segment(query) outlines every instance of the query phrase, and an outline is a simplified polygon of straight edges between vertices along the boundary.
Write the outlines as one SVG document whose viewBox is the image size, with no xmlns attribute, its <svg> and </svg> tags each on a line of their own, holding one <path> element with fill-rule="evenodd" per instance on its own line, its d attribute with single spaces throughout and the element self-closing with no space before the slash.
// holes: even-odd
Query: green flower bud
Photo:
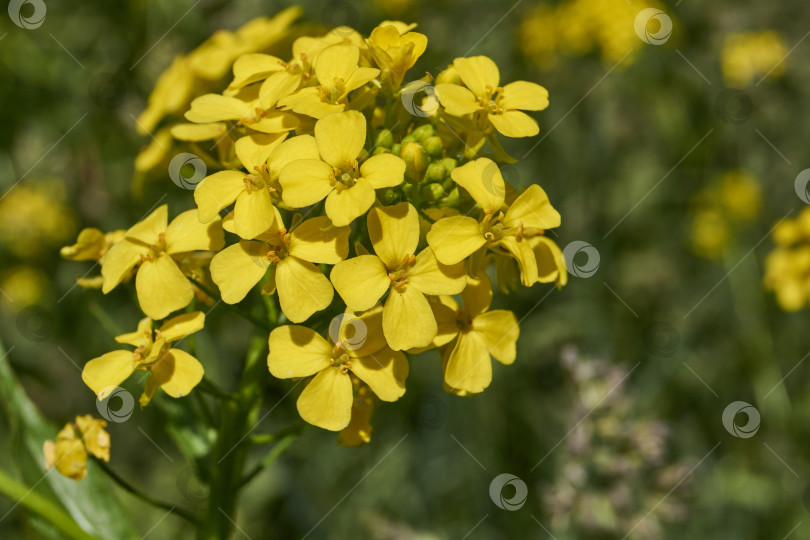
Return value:
<svg viewBox="0 0 810 540">
<path fill-rule="evenodd" d="M 398 196 L 396 192 L 391 188 L 389 188 L 382 191 L 381 197 L 381 202 L 386 205 L 390 205 L 398 202 Z"/>
<path fill-rule="evenodd" d="M 401 154 L 401 144 L 396 143 L 398 144 L 393 144 L 391 147 L 391 153 L 395 155 L 400 156 Z"/>
<path fill-rule="evenodd" d="M 422 142 L 428 154 L 432 157 L 439 157 L 443 153 L 444 147 L 442 140 L 437 136 L 430 136 Z"/>
<path fill-rule="evenodd" d="M 383 147 L 377 146 L 379 147 L 375 147 L 372 153 L 373 155 L 377 155 L 386 153 L 390 153 L 390 149 Z"/>
<path fill-rule="evenodd" d="M 444 166 L 439 162 L 433 162 L 428 165 L 426 172 L 425 177 L 428 181 L 435 182 L 440 182 L 445 179 L 446 173 Z"/>
<path fill-rule="evenodd" d="M 440 202 L 442 206 L 448 207 L 450 206 L 454 206 L 459 203 L 460 199 L 459 190 L 458 192 L 458 187 L 454 187 Z"/>
<path fill-rule="evenodd" d="M 421 144 L 414 142 L 403 145 L 401 153 L 401 157 L 405 161 L 406 165 L 405 180 L 414 184 L 419 182 L 423 179 L 429 161 L 426 153 Z"/>
<path fill-rule="evenodd" d="M 438 183 L 431 183 L 429 184 L 423 185 L 420 191 L 421 198 L 428 201 L 433 202 L 441 198 L 444 194 L 444 189 L 442 185 Z"/>
<path fill-rule="evenodd" d="M 390 149 L 393 143 L 393 135 L 389 129 L 383 129 L 377 136 L 375 143 L 375 147 L 381 147 Z"/>
<path fill-rule="evenodd" d="M 402 139 L 401 143 L 403 146 L 409 143 L 419 142 L 418 141 L 416 137 L 415 138 L 412 134 L 406 136 Z"/>
<path fill-rule="evenodd" d="M 426 139 L 432 136 L 436 132 L 431 124 L 425 124 L 415 129 L 411 134 L 411 136 L 415 137 L 417 141 L 424 143 Z"/>
<path fill-rule="evenodd" d="M 445 169 L 448 175 L 456 168 L 457 164 L 457 160 L 453 158 L 444 158 L 441 162 Z"/>
</svg>

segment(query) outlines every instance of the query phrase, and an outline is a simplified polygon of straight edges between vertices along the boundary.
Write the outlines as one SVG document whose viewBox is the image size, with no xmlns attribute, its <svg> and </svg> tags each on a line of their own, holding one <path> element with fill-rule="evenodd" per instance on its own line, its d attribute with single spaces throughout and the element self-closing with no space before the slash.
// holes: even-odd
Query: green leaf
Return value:
<svg viewBox="0 0 810 540">
<path fill-rule="evenodd" d="M 42 453 L 42 446 L 45 440 L 56 438 L 57 429 L 43 417 L 25 393 L 10 365 L 3 347 L 0 342 L 0 407 L 11 428 L 11 435 L 18 450 L 28 455 L 16 459 L 32 461 L 38 465 L 37 478 L 27 479 L 34 485 L 44 478 L 58 500 L 80 528 L 90 535 L 100 538 L 135 539 L 141 538 L 131 519 L 109 485 L 102 471 L 89 459 L 87 465 L 88 475 L 78 483 L 55 472 L 47 474 Z"/>
</svg>

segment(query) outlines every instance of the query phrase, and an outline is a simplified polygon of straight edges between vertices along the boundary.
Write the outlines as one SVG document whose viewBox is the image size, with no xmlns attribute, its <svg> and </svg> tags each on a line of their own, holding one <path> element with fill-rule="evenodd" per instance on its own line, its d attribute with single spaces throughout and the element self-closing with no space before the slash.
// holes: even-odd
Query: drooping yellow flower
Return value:
<svg viewBox="0 0 810 540">
<path fill-rule="evenodd" d="M 361 164 L 357 162 L 366 140 L 366 121 L 364 116 L 356 111 L 347 111 L 326 116 L 317 122 L 314 130 L 315 138 L 322 161 L 315 159 L 304 159 L 291 162 L 281 170 L 279 178 L 283 200 L 293 208 L 302 208 L 326 199 L 325 208 L 326 213 L 336 226 L 345 226 L 368 210 L 375 201 L 375 190 L 399 185 L 404 179 L 405 163 L 400 157 L 389 154 L 382 154 L 370 157 Z"/>
<path fill-rule="evenodd" d="M 437 334 L 437 324 L 425 295 L 450 295 L 459 293 L 465 286 L 464 264 L 459 261 L 449 266 L 439 262 L 429 247 L 415 255 L 419 238 L 419 225 L 417 211 L 409 202 L 393 206 L 372 208 L 367 217 L 369 234 L 376 255 L 364 254 L 335 265 L 329 277 L 349 309 L 360 312 L 369 309 L 376 304 L 385 293 L 389 292 L 383 311 L 382 325 L 386 341 L 393 350 L 402 350 L 427 346 Z"/>
<path fill-rule="evenodd" d="M 83 479 L 86 475 L 87 452 L 82 442 L 76 435 L 73 425 L 68 422 L 58 434 L 55 443 L 49 440 L 42 444 L 46 470 L 55 467 L 62 475 L 77 481 Z"/>
<path fill-rule="evenodd" d="M 172 343 L 200 330 L 204 327 L 205 315 L 201 312 L 193 312 L 177 316 L 165 321 L 157 330 L 153 330 L 153 321 L 149 318 L 145 318 L 140 321 L 136 332 L 120 335 L 115 338 L 117 342 L 136 347 L 135 351 L 125 350 L 112 351 L 86 363 L 82 372 L 82 379 L 97 396 L 99 400 L 103 400 L 136 370 L 142 370 L 150 373 L 140 400 L 141 406 L 146 406 L 150 401 L 159 387 L 172 397 L 177 398 L 188 395 L 203 378 L 204 370 L 199 361 L 187 352 L 171 347 Z"/>
<path fill-rule="evenodd" d="M 402 83 L 404 75 L 416 62 L 424 52 L 427 46 L 427 37 L 420 33 L 403 30 L 388 22 L 384 22 L 375 28 L 366 41 L 367 46 L 381 72 L 381 83 L 391 91 L 397 90 Z"/>
<path fill-rule="evenodd" d="M 560 215 L 551 205 L 545 192 L 539 185 L 533 184 L 515 199 L 505 212 L 501 210 L 505 204 L 506 185 L 497 165 L 487 158 L 480 158 L 453 170 L 451 176 L 455 183 L 464 188 L 481 208 L 483 216 L 480 221 L 468 216 L 453 216 L 441 219 L 434 223 L 427 235 L 427 241 L 439 261 L 445 264 L 455 264 L 465 259 L 480 249 L 485 247 L 501 254 L 513 257 L 520 267 L 522 284 L 529 286 L 538 281 L 537 261 L 534 252 L 536 242 L 529 242 L 532 237 L 540 235 L 547 229 L 558 227 L 561 221 Z"/>
<path fill-rule="evenodd" d="M 118 230 L 107 233 L 104 233 L 98 229 L 94 228 L 85 228 L 79 234 L 75 244 L 69 246 L 65 246 L 60 249 L 60 254 L 63 258 L 75 261 L 100 261 L 110 248 L 124 236 L 126 232 L 125 230 Z"/>
<path fill-rule="evenodd" d="M 338 433 L 338 444 L 348 447 L 353 447 L 360 446 L 371 441 L 372 426 L 370 421 L 375 405 L 373 392 L 367 385 L 361 382 L 353 380 L 355 391 L 351 412 L 351 419 L 348 425 Z"/>
<path fill-rule="evenodd" d="M 82 436 L 82 440 L 87 451 L 92 455 L 107 462 L 110 460 L 110 434 L 104 429 L 107 425 L 107 422 L 103 420 L 94 418 L 90 415 L 85 415 L 75 417 L 75 423 Z"/>
<path fill-rule="evenodd" d="M 291 108 L 294 112 L 320 119 L 331 113 L 341 112 L 345 109 L 348 102 L 348 94 L 364 85 L 379 75 L 379 69 L 359 66 L 360 50 L 356 45 L 347 44 L 329 46 L 319 54 L 314 64 L 314 71 L 318 82 L 317 86 L 306 87 L 280 100 L 278 104 Z"/>
<path fill-rule="evenodd" d="M 391 350 L 385 343 L 380 331 L 382 310 L 378 307 L 359 316 L 345 312 L 333 344 L 311 329 L 300 326 L 282 326 L 272 331 L 269 338 L 268 366 L 270 373 L 279 378 L 296 378 L 313 376 L 297 400 L 298 412 L 304 420 L 321 428 L 333 431 L 341 431 L 350 424 L 354 399 L 351 373 L 370 387 L 379 399 L 390 402 L 399 399 L 405 392 L 404 384 L 409 370 L 408 363 L 404 353 Z M 362 339 L 348 334 L 358 326 L 364 330 Z"/>
<path fill-rule="evenodd" d="M 506 366 L 512 364 L 516 357 L 516 344 L 519 334 L 519 326 L 513 312 L 505 310 L 488 310 L 492 300 L 492 287 L 488 276 L 482 272 L 477 279 L 468 278 L 468 284 L 461 294 L 463 303 L 460 307 L 452 297 L 444 296 L 432 304 L 439 329 L 434 345 L 443 347 L 444 383 L 456 393 L 479 393 L 488 387 L 492 378 L 492 357 Z"/>
<path fill-rule="evenodd" d="M 287 164 L 298 159 L 318 159 L 318 151 L 313 136 L 304 135 L 284 141 L 285 135 L 254 134 L 236 140 L 236 154 L 248 172 L 233 170 L 219 171 L 203 179 L 193 192 L 198 207 L 200 222 L 207 223 L 217 219 L 221 210 L 235 201 L 233 214 L 235 231 L 242 239 L 250 240 L 271 228 L 275 218 L 274 204 L 280 200 L 279 172 Z"/>
<path fill-rule="evenodd" d="M 243 240 L 224 249 L 213 257 L 210 266 L 212 278 L 220 289 L 223 301 L 230 304 L 240 302 L 254 286 L 271 270 L 270 280 L 264 287 L 263 292 L 270 294 L 277 289 L 281 309 L 291 322 L 302 322 L 331 303 L 334 292 L 329 281 L 315 264 L 335 264 L 343 260 L 348 254 L 348 237 L 351 230 L 347 227 L 334 227 L 327 217 L 320 216 L 303 221 L 290 231 L 285 228 L 281 216 L 277 214 L 272 227 L 251 241 Z M 231 228 L 231 219 L 227 218 L 223 224 L 227 230 Z"/>
<path fill-rule="evenodd" d="M 193 251 L 220 250 L 224 244 L 224 235 L 218 218 L 206 224 L 200 223 L 197 210 L 186 211 L 178 216 L 168 225 L 168 205 L 162 205 L 143 220 L 129 229 L 121 240 L 114 244 L 105 255 L 101 272 L 104 279 L 102 290 L 105 294 L 114 288 L 138 265 L 136 280 L 137 297 L 142 311 L 152 319 L 163 319 L 172 312 L 187 306 L 194 296 L 193 286 L 180 270 L 174 258 Z"/>
<path fill-rule="evenodd" d="M 436 91 L 440 101 L 446 112 L 453 116 L 464 116 L 472 114 L 479 114 L 500 133 L 509 137 L 526 137 L 536 135 L 539 131 L 536 121 L 520 110 L 540 111 L 549 105 L 547 90 L 538 84 L 524 81 L 517 81 L 501 87 L 499 70 L 492 60 L 484 56 L 477 56 L 468 58 L 457 58 L 453 64 L 464 86 L 446 83 L 436 85 Z"/>
</svg>

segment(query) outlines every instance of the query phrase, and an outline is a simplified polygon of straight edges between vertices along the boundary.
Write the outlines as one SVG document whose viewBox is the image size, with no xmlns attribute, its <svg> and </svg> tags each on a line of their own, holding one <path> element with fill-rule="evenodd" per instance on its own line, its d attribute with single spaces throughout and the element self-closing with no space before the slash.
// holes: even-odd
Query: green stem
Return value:
<svg viewBox="0 0 810 540">
<path fill-rule="evenodd" d="M 114 471 L 102 460 L 94 458 L 95 461 L 104 472 L 121 487 L 128 492 L 138 498 L 151 505 L 174 513 L 190 523 L 196 525 L 199 520 L 189 512 L 172 504 L 155 499 L 132 485 Z"/>
<path fill-rule="evenodd" d="M 259 463 L 243 478 L 240 484 L 240 488 L 244 486 L 252 480 L 262 471 L 270 465 L 296 440 L 300 433 L 296 432 L 297 433 L 290 433 L 283 437 Z"/>
<path fill-rule="evenodd" d="M 60 507 L 35 491 L 34 489 L 21 483 L 0 469 L 0 492 L 18 504 L 39 515 L 68 537 L 77 540 L 94 540 L 93 537 L 80 528 L 72 518 Z"/>
</svg>

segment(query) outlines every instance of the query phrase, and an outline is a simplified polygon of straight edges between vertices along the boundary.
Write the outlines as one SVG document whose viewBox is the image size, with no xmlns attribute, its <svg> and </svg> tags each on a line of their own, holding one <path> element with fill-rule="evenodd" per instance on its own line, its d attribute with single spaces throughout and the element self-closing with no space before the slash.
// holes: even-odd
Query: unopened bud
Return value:
<svg viewBox="0 0 810 540">
<path fill-rule="evenodd" d="M 424 143 L 425 140 L 433 135 L 436 132 L 431 124 L 425 124 L 415 129 L 411 134 L 417 141 Z"/>
<path fill-rule="evenodd" d="M 444 145 L 441 139 L 437 136 L 432 136 L 424 140 L 423 144 L 428 155 L 432 157 L 437 157 L 441 155 L 444 149 Z"/>
<path fill-rule="evenodd" d="M 384 128 L 377 136 L 374 146 L 386 148 L 390 149 L 393 143 L 393 136 L 390 130 Z"/>
<path fill-rule="evenodd" d="M 428 162 L 428 157 L 424 149 L 421 144 L 414 142 L 403 145 L 401 153 L 401 157 L 405 161 L 406 165 L 405 180 L 414 184 L 420 182 L 423 178 L 427 168 Z"/>
<path fill-rule="evenodd" d="M 446 176 L 446 172 L 444 166 L 439 162 L 433 162 L 428 165 L 425 176 L 426 180 L 433 182 L 440 182 L 444 180 Z"/>
<path fill-rule="evenodd" d="M 441 198 L 444 194 L 444 189 L 442 185 L 438 183 L 431 183 L 423 186 L 420 191 L 421 198 L 428 201 L 432 202 L 436 201 Z"/>
</svg>

